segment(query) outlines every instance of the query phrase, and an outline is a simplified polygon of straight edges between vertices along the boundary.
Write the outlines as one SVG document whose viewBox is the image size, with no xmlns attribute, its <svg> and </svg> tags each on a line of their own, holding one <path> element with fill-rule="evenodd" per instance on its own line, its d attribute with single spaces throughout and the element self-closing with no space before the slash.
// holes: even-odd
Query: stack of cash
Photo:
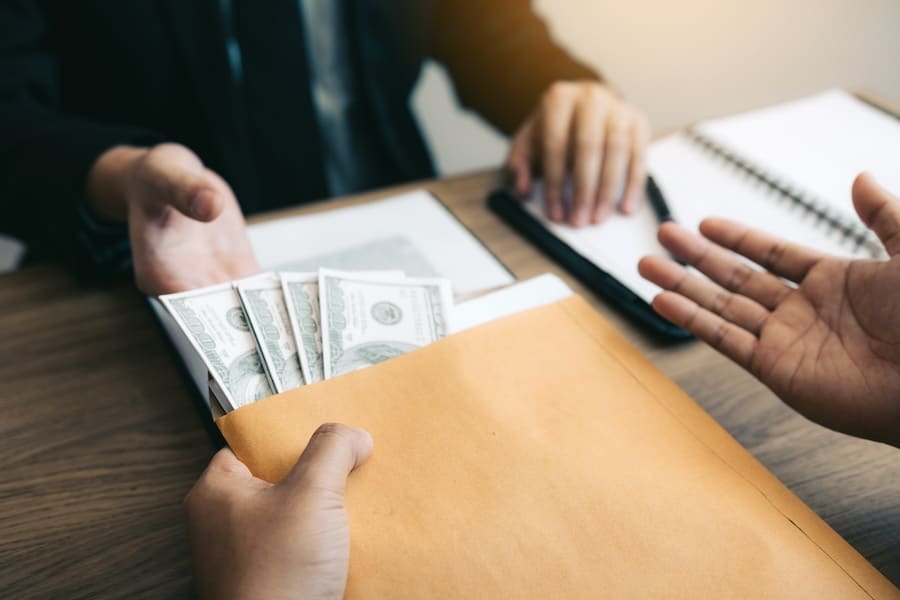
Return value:
<svg viewBox="0 0 900 600">
<path fill-rule="evenodd" d="M 364 368 L 424 346 L 449 334 L 452 303 L 451 287 L 447 280 L 408 278 L 400 271 L 351 272 L 321 269 L 316 273 L 266 273 L 242 280 L 164 296 L 160 299 L 206 364 L 210 374 L 210 389 L 224 410 L 229 411 L 278 393 Z"/>
</svg>

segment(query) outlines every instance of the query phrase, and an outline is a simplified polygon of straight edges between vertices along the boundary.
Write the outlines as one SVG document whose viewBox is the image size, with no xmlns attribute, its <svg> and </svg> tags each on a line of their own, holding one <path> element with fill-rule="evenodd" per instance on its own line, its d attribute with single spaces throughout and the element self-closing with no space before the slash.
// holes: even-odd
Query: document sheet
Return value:
<svg viewBox="0 0 900 600">
<path fill-rule="evenodd" d="M 450 279 L 455 297 L 465 296 L 477 291 L 499 287 L 513 282 L 515 277 L 435 198 L 426 191 L 416 191 L 380 201 L 309 215 L 288 218 L 252 225 L 249 229 L 250 240 L 262 269 L 270 271 L 314 271 L 321 267 L 343 270 L 401 270 L 411 277 L 440 277 Z"/>
</svg>

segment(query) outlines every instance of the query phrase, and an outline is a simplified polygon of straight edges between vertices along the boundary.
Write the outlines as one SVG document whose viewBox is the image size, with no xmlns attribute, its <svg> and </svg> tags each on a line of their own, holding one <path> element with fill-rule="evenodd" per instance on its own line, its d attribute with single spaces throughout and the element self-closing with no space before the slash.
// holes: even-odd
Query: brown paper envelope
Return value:
<svg viewBox="0 0 900 600">
<path fill-rule="evenodd" d="M 834 598 L 896 597 L 898 590 L 784 486 L 580 298 L 573 298 L 481 326 L 404 356 L 361 371 L 275 396 L 232 412 L 216 421 L 232 449 L 259 477 L 275 482 L 292 467 L 315 428 L 323 422 L 342 422 L 368 429 L 376 443 L 370 460 L 349 477 L 347 503 L 352 535 L 348 598 Z"/>
</svg>

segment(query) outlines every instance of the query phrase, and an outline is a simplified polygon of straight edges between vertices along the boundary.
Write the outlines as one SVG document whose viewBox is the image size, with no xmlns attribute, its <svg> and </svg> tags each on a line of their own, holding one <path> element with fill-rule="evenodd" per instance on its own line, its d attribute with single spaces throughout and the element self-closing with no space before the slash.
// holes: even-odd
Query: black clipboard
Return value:
<svg viewBox="0 0 900 600">
<path fill-rule="evenodd" d="M 649 304 L 612 276 L 584 257 L 551 232 L 538 220 L 525 209 L 522 203 L 506 187 L 492 191 L 487 200 L 489 208 L 520 233 L 589 288 L 634 322 L 653 334 L 675 341 L 689 339 L 693 336 L 690 333 L 674 325 L 656 313 Z"/>
</svg>

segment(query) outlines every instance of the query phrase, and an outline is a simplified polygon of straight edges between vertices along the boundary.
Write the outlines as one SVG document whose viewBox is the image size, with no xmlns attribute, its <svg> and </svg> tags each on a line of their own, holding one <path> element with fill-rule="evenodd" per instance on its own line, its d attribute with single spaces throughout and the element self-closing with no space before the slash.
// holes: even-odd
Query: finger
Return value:
<svg viewBox="0 0 900 600">
<path fill-rule="evenodd" d="M 796 282 L 801 282 L 810 269 L 826 256 L 823 253 L 789 242 L 777 237 L 732 221 L 709 218 L 700 223 L 700 231 L 706 238 L 722 247 L 744 256 L 777 276 Z"/>
<path fill-rule="evenodd" d="M 676 256 L 693 266 L 726 289 L 748 297 L 772 310 L 791 292 L 791 288 L 778 278 L 768 273 L 761 272 L 738 260 L 734 254 L 674 223 L 665 223 L 660 227 L 658 235 L 660 243 Z"/>
<path fill-rule="evenodd" d="M 269 486 L 265 482 L 254 477 L 249 470 L 234 454 L 229 448 L 223 448 L 216 453 L 203 473 L 186 497 L 184 502 L 186 510 L 191 511 L 194 506 L 208 500 L 209 494 L 232 494 L 251 489 Z"/>
<path fill-rule="evenodd" d="M 524 199 L 531 194 L 532 179 L 533 143 L 533 125 L 529 123 L 517 134 L 512 143 L 506 165 L 507 174 L 514 191 L 518 198 Z"/>
<path fill-rule="evenodd" d="M 749 369 L 758 340 L 754 335 L 701 307 L 695 302 L 673 292 L 667 291 L 656 296 L 652 304 L 653 308 L 662 316 L 678 326 L 688 331 L 734 361 L 745 369 Z"/>
<path fill-rule="evenodd" d="M 298 492 L 310 487 L 327 489 L 343 493 L 348 474 L 366 460 L 371 453 L 373 444 L 371 436 L 364 430 L 339 424 L 330 423 L 321 425 L 314 433 L 304 451 L 291 471 L 279 484 Z"/>
<path fill-rule="evenodd" d="M 646 149 L 649 143 L 650 129 L 646 119 L 642 115 L 635 122 L 632 132 L 632 141 L 627 185 L 621 202 L 620 209 L 623 214 L 629 215 L 634 213 L 640 200 L 643 196 L 646 185 L 647 170 L 646 165 Z"/>
<path fill-rule="evenodd" d="M 204 476 L 208 475 L 215 478 L 226 477 L 249 478 L 253 477 L 246 465 L 239 460 L 230 448 L 223 448 L 214 455 L 206 469 Z"/>
<path fill-rule="evenodd" d="M 574 184 L 573 207 L 570 223 L 576 226 L 586 225 L 590 219 L 590 214 L 597 192 L 599 183 L 605 132 L 606 112 L 597 95 L 585 94 L 579 102 L 575 112 L 574 123 L 574 159 L 573 180 Z"/>
<path fill-rule="evenodd" d="M 603 222 L 613 210 L 623 189 L 631 151 L 631 124 L 629 116 L 620 110 L 611 114 L 607 120 L 603 160 L 599 189 L 594 208 L 592 222 L 597 223 Z"/>
<path fill-rule="evenodd" d="M 879 238 L 890 256 L 900 254 L 900 199 L 878 184 L 872 175 L 867 173 L 862 173 L 855 179 L 852 190 L 853 201 L 857 213 L 863 221 Z"/>
<path fill-rule="evenodd" d="M 541 115 L 541 161 L 544 184 L 544 196 L 549 218 L 554 221 L 561 222 L 565 219 L 564 196 L 565 177 L 570 143 L 569 142 L 574 104 L 573 90 L 565 84 L 554 84 L 545 97 Z"/>
<path fill-rule="evenodd" d="M 727 291 L 712 281 L 691 274 L 687 269 L 671 260 L 662 257 L 650 256 L 642 259 L 638 265 L 641 276 L 667 290 L 675 292 L 697 303 L 702 307 L 757 336 L 770 313 L 758 303 L 744 296 Z"/>
<path fill-rule="evenodd" d="M 163 204 L 171 206 L 186 216 L 202 221 L 209 221 L 215 219 L 221 211 L 224 203 L 213 178 L 197 157 L 189 149 L 173 144 L 163 144 L 149 151 L 142 161 L 139 174 L 140 179 L 152 188 L 156 193 L 147 196 L 148 200 L 155 199 Z M 151 209 L 155 207 L 149 206 L 145 208 Z"/>
</svg>

